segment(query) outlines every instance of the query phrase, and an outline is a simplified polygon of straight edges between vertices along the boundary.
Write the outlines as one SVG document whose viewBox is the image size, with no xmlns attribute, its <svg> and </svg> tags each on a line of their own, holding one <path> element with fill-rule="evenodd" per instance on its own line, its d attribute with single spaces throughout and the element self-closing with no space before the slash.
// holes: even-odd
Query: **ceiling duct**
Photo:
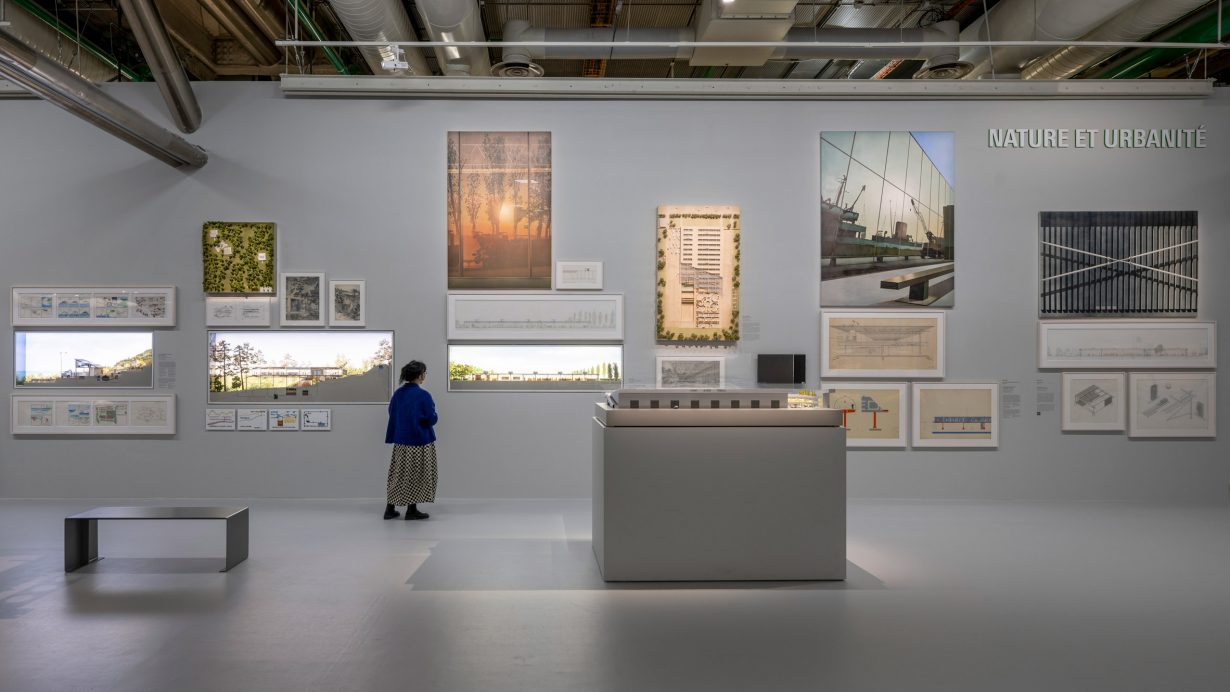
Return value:
<svg viewBox="0 0 1230 692">
<path fill-rule="evenodd" d="M 243 47 L 258 65 L 272 65 L 278 63 L 282 57 L 280 51 L 249 16 L 230 0 L 200 0 L 202 6 L 216 19 L 223 29 Z"/>
<path fill-rule="evenodd" d="M 388 41 L 392 43 L 419 40 L 399 0 L 329 0 L 333 10 L 354 41 Z M 362 47 L 360 51 L 374 75 L 431 76 L 431 71 L 421 51 L 417 48 L 405 47 L 399 58 L 408 64 L 407 68 L 387 68 L 383 66 L 395 63 L 399 60 L 398 51 L 391 47 Z"/>
<path fill-rule="evenodd" d="M 87 50 L 65 39 L 53 28 L 9 1 L 6 5 L 5 19 L 11 24 L 0 31 L 5 31 L 26 45 L 33 48 L 43 55 L 66 66 L 75 73 L 92 82 L 106 82 L 116 79 L 120 72 L 117 65 L 104 61 Z"/>
<path fill-rule="evenodd" d="M 477 0 L 416 0 L 416 8 L 432 40 L 441 41 L 469 42 L 486 40 L 483 29 Z M 446 76 L 489 75 L 492 70 L 487 47 L 435 47 L 436 56 L 441 70 Z"/>
<path fill-rule="evenodd" d="M 201 110 L 165 25 L 153 0 L 120 0 L 121 6 L 130 23 L 134 36 L 151 71 L 173 119 L 180 131 L 187 133 L 195 132 L 201 125 Z"/>
<path fill-rule="evenodd" d="M 172 132 L 155 124 L 134 110 L 111 97 L 75 73 L 0 30 L 0 76 L 17 83 L 55 105 L 129 143 L 163 162 L 175 167 L 201 167 L 209 160 L 205 152 Z"/>
</svg>

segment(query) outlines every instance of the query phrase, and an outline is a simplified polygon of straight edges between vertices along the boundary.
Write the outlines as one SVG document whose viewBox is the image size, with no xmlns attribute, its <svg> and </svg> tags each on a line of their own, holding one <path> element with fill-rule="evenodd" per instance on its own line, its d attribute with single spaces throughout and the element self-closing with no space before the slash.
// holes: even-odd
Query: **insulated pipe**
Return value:
<svg viewBox="0 0 1230 692">
<path fill-rule="evenodd" d="M 124 12 L 129 19 L 134 36 L 151 71 L 172 117 L 180 131 L 187 133 L 195 132 L 201 125 L 201 111 L 185 71 L 176 53 L 170 36 L 153 0 L 119 0 Z"/>
<path fill-rule="evenodd" d="M 19 84 L 31 92 L 142 150 L 172 167 L 201 167 L 208 161 L 206 152 L 173 133 L 155 124 L 131 108 L 119 102 L 71 71 L 0 30 L 0 76 Z"/>
<path fill-rule="evenodd" d="M 1206 4 L 1209 0 L 1142 0 L 1136 5 L 1117 15 L 1095 29 L 1081 37 L 1081 41 L 1138 41 Z M 1063 48 L 1052 52 L 1031 64 L 1023 70 L 1022 76 L 1027 79 L 1066 79 L 1115 54 L 1119 50 L 1111 47 L 1087 47 L 1076 46 Z"/>
<path fill-rule="evenodd" d="M 272 65 L 281 61 L 281 54 L 271 40 L 267 38 L 257 25 L 238 7 L 229 0 L 200 0 L 202 5 L 218 22 L 227 33 L 236 40 L 259 65 Z"/>
<path fill-rule="evenodd" d="M 624 30 L 615 30 L 608 28 L 556 29 L 552 28 L 532 27 L 525 20 L 511 20 L 504 25 L 503 40 L 510 42 L 570 42 L 626 40 L 638 42 L 686 42 L 695 40 L 695 31 L 689 27 L 667 29 L 651 28 Z M 675 48 L 664 46 L 626 48 L 567 46 L 522 46 L 502 48 L 502 58 L 504 62 L 528 62 L 545 59 L 686 59 L 691 56 L 691 48 Z"/>
<path fill-rule="evenodd" d="M 414 41 L 418 38 L 399 0 L 329 0 L 333 10 L 354 41 Z M 431 76 L 431 71 L 421 51 L 417 48 L 408 47 L 404 48 L 403 60 L 409 64 L 408 70 L 390 70 L 382 68 L 382 62 L 395 61 L 396 53 L 387 47 L 364 47 L 359 50 L 374 75 L 400 75 Z"/>
<path fill-rule="evenodd" d="M 786 36 L 785 41 L 805 43 L 844 42 L 888 43 L 893 42 L 955 42 L 957 34 L 957 23 L 953 21 L 944 21 L 925 28 L 895 29 L 866 29 L 844 28 L 813 29 L 804 27 L 791 29 Z M 955 48 L 945 46 L 929 47 L 832 47 L 808 45 L 796 47 L 778 48 L 770 59 L 775 60 L 839 59 L 857 60 L 928 59 L 950 53 L 952 60 L 956 59 Z"/>
<path fill-rule="evenodd" d="M 6 29 L 10 34 L 50 58 L 62 60 L 75 72 L 93 82 L 106 82 L 121 78 L 133 81 L 142 81 L 142 76 L 120 63 L 117 58 L 86 39 L 78 36 L 76 31 L 58 19 L 39 5 L 28 0 L 7 0 L 7 20 L 11 24 Z"/>
<path fill-rule="evenodd" d="M 1087 76 L 1096 79 L 1134 79 L 1143 77 L 1156 67 L 1174 60 L 1186 52 L 1181 49 L 1162 49 L 1152 48 L 1129 51 L 1095 74 Z M 1184 20 L 1177 25 L 1166 28 L 1166 34 L 1153 39 L 1168 42 L 1197 42 L 1210 43 L 1219 41 L 1224 37 L 1218 34 L 1230 34 L 1230 27 L 1219 25 L 1219 7 L 1213 6 Z M 1220 8 L 1223 12 L 1230 9 L 1230 0 L 1223 0 Z"/>
<path fill-rule="evenodd" d="M 433 40 L 465 42 L 470 41 L 485 41 L 477 0 L 417 0 L 416 5 L 419 15 Z M 436 47 L 435 51 L 438 62 L 444 75 L 490 75 L 491 69 L 488 48 Z"/>
</svg>

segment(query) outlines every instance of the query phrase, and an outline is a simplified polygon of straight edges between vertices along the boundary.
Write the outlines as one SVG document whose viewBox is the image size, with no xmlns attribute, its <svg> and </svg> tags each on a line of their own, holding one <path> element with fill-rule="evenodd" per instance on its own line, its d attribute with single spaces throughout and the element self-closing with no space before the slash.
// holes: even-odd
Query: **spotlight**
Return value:
<svg viewBox="0 0 1230 692">
<path fill-rule="evenodd" d="M 405 52 L 400 46 L 389 44 L 387 54 L 393 57 L 386 57 L 381 63 L 381 68 L 387 71 L 405 70 L 409 68 L 409 63 L 404 60 Z"/>
</svg>

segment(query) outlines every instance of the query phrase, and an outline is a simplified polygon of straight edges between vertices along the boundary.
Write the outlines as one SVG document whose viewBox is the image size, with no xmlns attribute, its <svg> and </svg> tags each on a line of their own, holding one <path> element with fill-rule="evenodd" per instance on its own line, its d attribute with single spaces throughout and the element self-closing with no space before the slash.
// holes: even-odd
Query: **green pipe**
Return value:
<svg viewBox="0 0 1230 692">
<path fill-rule="evenodd" d="M 326 41 L 327 39 L 320 28 L 311 17 L 306 7 L 298 0 L 287 0 L 309 34 L 317 41 Z M 326 46 L 321 48 L 328 59 L 340 75 L 348 75 L 352 74 L 351 70 L 347 67 L 338 54 L 330 47 Z"/>
<path fill-rule="evenodd" d="M 1094 78 L 1103 79 L 1138 79 L 1160 65 L 1171 62 L 1188 51 L 1181 49 L 1144 49 L 1129 54 L 1097 74 Z M 1224 26 L 1219 32 L 1217 8 L 1215 4 L 1212 8 L 1189 20 L 1182 26 L 1160 37 L 1158 41 L 1212 43 L 1220 41 Z M 1230 21 L 1230 0 L 1223 0 L 1222 5 L 1226 19 Z"/>
<path fill-rule="evenodd" d="M 31 0 L 10 0 L 16 5 L 47 25 L 69 40 L 79 45 L 84 50 L 116 70 L 127 79 L 134 82 L 147 81 L 144 77 L 133 70 L 120 64 L 118 59 L 84 37 L 78 37 L 73 29 L 63 23 L 42 7 Z"/>
</svg>

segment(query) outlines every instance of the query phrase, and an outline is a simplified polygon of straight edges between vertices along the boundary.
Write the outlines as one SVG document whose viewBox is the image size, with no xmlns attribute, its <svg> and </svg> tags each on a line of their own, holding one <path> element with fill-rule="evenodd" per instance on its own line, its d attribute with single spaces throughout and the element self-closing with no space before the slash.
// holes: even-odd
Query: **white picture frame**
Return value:
<svg viewBox="0 0 1230 692">
<path fill-rule="evenodd" d="M 268 409 L 264 408 L 236 408 L 236 430 L 243 431 L 263 431 L 268 430 Z"/>
<path fill-rule="evenodd" d="M 205 300 L 206 318 L 205 323 L 207 327 L 271 327 L 275 301 L 273 297 L 207 296 Z"/>
<path fill-rule="evenodd" d="M 911 446 L 918 448 L 998 448 L 1000 421 L 1000 407 L 999 384 L 990 382 L 955 383 L 951 382 L 914 382 L 911 388 Z M 945 396 L 928 396 L 934 392 Z M 931 401 L 937 397 L 941 401 Z"/>
<path fill-rule="evenodd" d="M 911 419 L 909 415 L 910 402 L 909 383 L 903 382 L 888 383 L 882 382 L 824 381 L 819 390 L 825 401 L 825 407 L 843 411 L 843 427 L 847 427 L 847 448 L 906 448 L 909 442 Z M 848 402 L 834 400 L 836 392 L 893 392 L 896 396 L 896 410 L 885 407 L 880 400 L 875 399 L 870 403 L 878 408 L 873 408 L 862 401 Z M 896 435 L 892 434 L 892 426 L 881 426 L 880 417 L 885 414 L 895 416 Z M 885 436 L 863 434 L 887 432 Z M 866 422 L 867 414 L 871 414 L 871 422 Z"/>
<path fill-rule="evenodd" d="M 236 416 L 236 409 L 230 408 L 220 408 L 206 407 L 205 412 L 206 423 L 205 427 L 207 431 L 232 431 L 236 430 L 237 421 Z"/>
<path fill-rule="evenodd" d="M 329 327 L 351 327 L 360 328 L 366 326 L 366 280 L 330 280 L 328 293 L 329 307 Z"/>
<path fill-rule="evenodd" d="M 268 429 L 271 431 L 296 431 L 300 429 L 301 410 L 298 408 L 279 408 L 268 408 Z"/>
<path fill-rule="evenodd" d="M 296 272 L 285 272 L 279 275 L 279 285 L 278 298 L 280 306 L 280 327 L 318 327 L 325 326 L 325 299 L 327 288 L 324 273 Z"/>
<path fill-rule="evenodd" d="M 483 341 L 540 341 L 561 342 L 584 341 L 622 341 L 624 333 L 624 306 L 622 294 L 595 294 L 573 295 L 545 293 L 530 294 L 484 293 L 449 293 L 447 300 L 447 336 L 448 340 Z"/>
<path fill-rule="evenodd" d="M 158 395 L 138 396 L 134 395 L 102 396 L 95 394 L 40 396 L 14 393 L 11 398 L 11 434 L 19 435 L 174 435 L 176 431 L 176 400 L 174 395 Z"/>
<path fill-rule="evenodd" d="M 102 326 L 123 327 L 134 326 L 157 327 L 174 327 L 176 323 L 176 286 L 13 286 L 11 292 L 10 314 L 12 326 L 71 327 Z"/>
<path fill-rule="evenodd" d="M 825 309 L 821 314 L 821 377 L 838 379 L 857 378 L 899 379 L 904 378 L 943 378 L 945 372 L 946 312 L 939 310 L 906 309 L 850 310 Z M 906 335 L 892 342 L 875 338 L 877 333 L 890 334 L 903 331 Z"/>
<path fill-rule="evenodd" d="M 300 429 L 307 431 L 327 431 L 331 430 L 331 409 L 323 408 L 304 408 L 300 410 Z"/>
<path fill-rule="evenodd" d="M 1061 429 L 1066 432 L 1123 432 L 1127 425 L 1128 394 L 1126 374 L 1121 372 L 1064 372 L 1062 378 Z"/>
<path fill-rule="evenodd" d="M 664 355 L 656 357 L 656 387 L 660 389 L 720 389 L 726 387 L 726 356 L 686 356 Z M 716 368 L 704 367 L 703 364 L 716 364 Z M 687 373 L 689 369 L 696 371 Z M 689 368 L 688 363 L 695 367 Z"/>
<path fill-rule="evenodd" d="M 1217 433 L 1216 384 L 1216 372 L 1134 372 L 1129 375 L 1129 392 L 1128 437 L 1133 438 L 1215 438 Z"/>
<path fill-rule="evenodd" d="M 1199 369 L 1216 367 L 1216 323 L 1208 321 L 1168 320 L 1108 320 L 1088 321 L 1049 320 L 1038 322 L 1038 368 L 1043 369 L 1149 369 Z"/>
<path fill-rule="evenodd" d="M 602 290 L 604 282 L 603 275 L 603 261 L 586 261 L 560 260 L 555 263 L 555 290 Z"/>
</svg>

